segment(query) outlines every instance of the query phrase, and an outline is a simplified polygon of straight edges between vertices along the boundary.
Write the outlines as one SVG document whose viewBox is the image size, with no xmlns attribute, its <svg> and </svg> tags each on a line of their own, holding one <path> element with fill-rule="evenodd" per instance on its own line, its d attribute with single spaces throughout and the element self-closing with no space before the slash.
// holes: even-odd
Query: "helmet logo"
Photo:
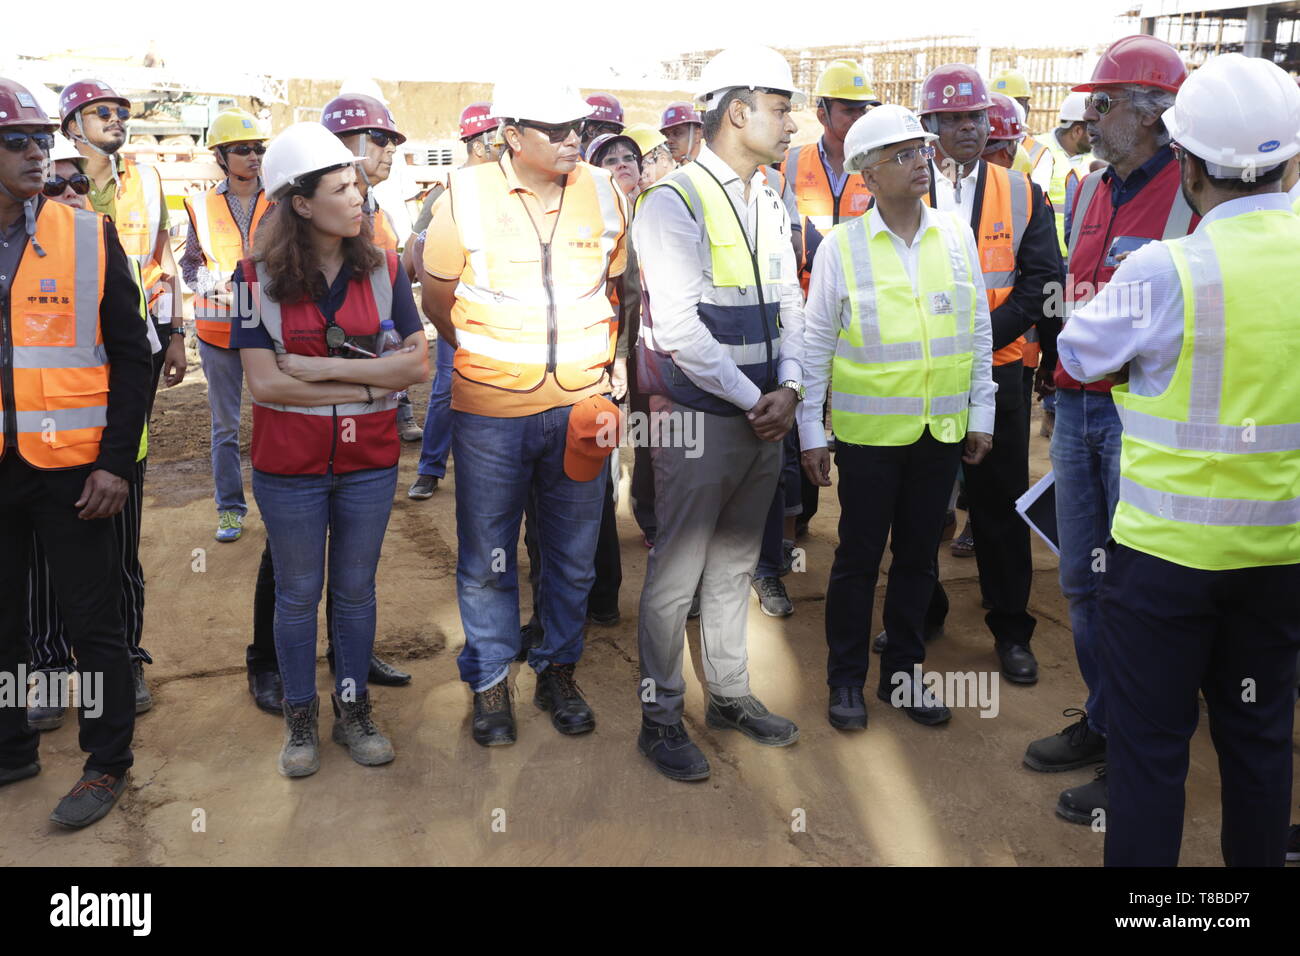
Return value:
<svg viewBox="0 0 1300 956">
<path fill-rule="evenodd" d="M 1258 152 L 1265 153 L 1273 151 L 1280 147 L 1280 142 L 1276 140 L 1271 140 L 1261 144 L 1258 148 Z"/>
<path fill-rule="evenodd" d="M 942 93 L 945 98 L 950 98 L 956 95 L 956 87 L 950 84 L 944 87 Z"/>
<path fill-rule="evenodd" d="M 963 82 L 959 84 L 958 91 L 959 95 L 964 96 L 971 96 L 973 92 L 972 84 L 969 82 Z"/>
<path fill-rule="evenodd" d="M 853 76 L 853 85 L 856 87 L 860 87 L 864 86 L 864 78 L 860 76 Z"/>
<path fill-rule="evenodd" d="M 36 106 L 35 102 L 31 96 L 24 92 L 17 92 L 17 99 L 21 107 L 33 108 Z"/>
</svg>

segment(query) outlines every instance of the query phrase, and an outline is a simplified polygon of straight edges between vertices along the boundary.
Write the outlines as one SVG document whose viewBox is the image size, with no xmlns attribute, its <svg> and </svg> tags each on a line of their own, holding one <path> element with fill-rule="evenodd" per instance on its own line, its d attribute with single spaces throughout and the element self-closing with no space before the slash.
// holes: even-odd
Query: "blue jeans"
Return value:
<svg viewBox="0 0 1300 956">
<path fill-rule="evenodd" d="M 216 347 L 199 338 L 199 347 L 211 413 L 211 460 L 217 512 L 232 511 L 242 515 L 248 512 L 242 481 L 239 441 L 239 432 L 243 378 L 243 371 L 239 350 Z"/>
<path fill-rule="evenodd" d="M 325 579 L 327 537 L 330 593 L 332 598 L 337 693 L 351 690 L 359 699 L 365 692 L 376 627 L 375 574 L 396 488 L 397 466 L 339 474 L 289 476 L 253 471 L 252 484 L 271 549 L 276 581 L 274 636 L 286 701 L 292 706 L 309 703 L 316 695 L 315 681 L 318 607 Z"/>
<path fill-rule="evenodd" d="M 1058 533 L 1060 548 L 1060 584 L 1069 605 L 1071 624 L 1080 672 L 1090 692 L 1085 706 L 1091 728 L 1099 734 L 1106 734 L 1105 711 L 1100 672 L 1098 591 L 1107 559 L 1106 549 L 1118 496 L 1122 428 L 1110 393 L 1073 389 L 1056 390 L 1056 416 L 1050 451 L 1054 473 Z"/>
<path fill-rule="evenodd" d="M 423 429 L 423 437 L 418 472 L 419 476 L 445 477 L 447 458 L 451 443 L 452 416 L 451 403 L 451 383 L 455 350 L 441 335 L 437 340 L 436 370 Z"/>
<path fill-rule="evenodd" d="M 520 619 L 516 557 L 520 524 L 526 500 L 532 494 L 542 557 L 538 590 L 544 636 L 542 645 L 529 651 L 529 664 L 539 673 L 551 664 L 573 664 L 581 657 L 587 600 L 595 577 L 594 558 L 599 534 L 608 468 L 603 468 L 591 481 L 577 482 L 565 476 L 563 464 L 570 407 L 561 407 L 522 417 L 500 418 L 453 411 L 452 451 L 457 463 L 456 510 L 458 543 L 457 592 L 466 644 L 458 659 L 461 678 L 478 694 L 505 678 L 520 646 Z"/>
</svg>

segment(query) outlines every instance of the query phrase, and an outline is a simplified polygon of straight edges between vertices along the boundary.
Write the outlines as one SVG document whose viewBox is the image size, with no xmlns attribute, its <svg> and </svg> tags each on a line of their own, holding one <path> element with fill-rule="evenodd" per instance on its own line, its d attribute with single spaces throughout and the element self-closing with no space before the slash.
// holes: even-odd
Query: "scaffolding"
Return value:
<svg viewBox="0 0 1300 956">
<path fill-rule="evenodd" d="M 1158 0 L 1143 3 L 1129 14 L 1141 32 L 1166 41 L 1178 50 L 1191 69 L 1201 65 L 1208 57 L 1230 52 L 1237 52 L 1270 60 L 1292 74 L 1300 70 L 1300 5 L 1298 1 L 1253 3 L 1221 8 L 1195 0 Z"/>
</svg>

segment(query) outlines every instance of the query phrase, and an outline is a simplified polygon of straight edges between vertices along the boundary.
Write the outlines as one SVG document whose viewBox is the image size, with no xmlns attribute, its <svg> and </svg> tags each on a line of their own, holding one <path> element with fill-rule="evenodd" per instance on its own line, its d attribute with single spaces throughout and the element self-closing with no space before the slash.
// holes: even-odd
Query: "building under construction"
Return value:
<svg viewBox="0 0 1300 956">
<path fill-rule="evenodd" d="M 1177 48 L 1190 67 L 1200 66 L 1209 56 L 1230 52 L 1269 59 L 1292 74 L 1300 70 L 1300 1 L 1262 2 L 1231 6 L 1221 6 L 1207 0 L 1148 0 L 1133 10 L 1131 15 L 1140 21 L 1140 32 L 1160 38 Z"/>
</svg>

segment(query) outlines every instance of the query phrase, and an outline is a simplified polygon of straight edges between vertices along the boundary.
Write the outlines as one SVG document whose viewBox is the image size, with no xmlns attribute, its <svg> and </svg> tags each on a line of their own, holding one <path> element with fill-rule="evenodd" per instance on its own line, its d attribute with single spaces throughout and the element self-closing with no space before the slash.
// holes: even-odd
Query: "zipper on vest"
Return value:
<svg viewBox="0 0 1300 956">
<path fill-rule="evenodd" d="M 10 330 L 11 316 L 11 292 L 6 292 L 0 300 L 0 310 L 2 317 L 0 324 L 0 389 L 3 395 L 4 416 L 3 425 L 5 440 L 12 436 L 15 446 L 17 445 L 18 435 L 16 420 L 15 394 L 12 347 Z M 15 267 L 15 279 L 17 271 Z"/>
<path fill-rule="evenodd" d="M 929 337 L 929 328 L 927 324 L 921 296 L 917 294 L 914 299 L 921 330 L 921 341 L 923 353 L 923 400 L 924 404 L 923 413 L 924 422 L 923 429 L 934 420 L 931 411 L 931 382 L 932 360 Z M 919 284 L 919 264 L 918 266 L 918 286 Z"/>
<path fill-rule="evenodd" d="M 337 447 L 338 427 L 337 405 L 331 406 L 332 417 L 331 446 L 327 466 L 327 474 L 333 474 L 333 466 Z"/>
<path fill-rule="evenodd" d="M 541 258 L 543 283 L 547 296 L 547 313 L 548 357 L 547 372 L 552 374 L 556 372 L 557 360 L 558 321 L 552 278 L 552 246 L 550 242 L 543 242 L 541 246 Z"/>
</svg>

